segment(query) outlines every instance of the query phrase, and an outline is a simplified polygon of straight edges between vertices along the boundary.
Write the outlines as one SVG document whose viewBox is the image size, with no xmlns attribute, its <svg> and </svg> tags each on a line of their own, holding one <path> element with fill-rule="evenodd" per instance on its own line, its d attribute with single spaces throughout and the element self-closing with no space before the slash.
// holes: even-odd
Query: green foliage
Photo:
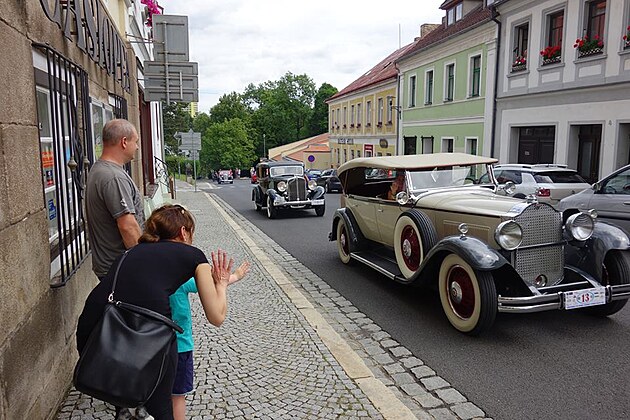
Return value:
<svg viewBox="0 0 630 420">
<path fill-rule="evenodd" d="M 328 126 L 329 122 L 328 118 L 329 114 L 328 105 L 325 101 L 338 92 L 338 89 L 327 83 L 323 83 L 320 87 L 315 95 L 315 98 L 313 112 L 309 124 L 309 137 L 324 133 L 328 131 Z"/>
<path fill-rule="evenodd" d="M 210 119 L 212 123 L 220 123 L 234 118 L 238 118 L 245 122 L 249 121 L 251 117 L 251 112 L 248 108 L 243 100 L 241 95 L 233 91 L 231 94 L 223 95 L 219 98 L 219 102 L 211 109 Z"/>
<path fill-rule="evenodd" d="M 211 124 L 208 128 L 202 135 L 202 150 L 200 155 L 201 167 L 205 170 L 216 170 L 230 168 L 240 168 L 249 167 L 251 163 L 255 158 L 254 153 L 254 147 L 252 141 L 248 137 L 246 125 L 240 118 L 234 118 L 223 122 Z"/>
<path fill-rule="evenodd" d="M 167 154 L 179 154 L 178 141 L 174 136 L 176 132 L 188 132 L 192 127 L 192 119 L 189 113 L 185 109 L 187 104 L 183 103 L 172 103 L 169 105 L 163 103 L 163 114 L 164 138 Z"/>
</svg>

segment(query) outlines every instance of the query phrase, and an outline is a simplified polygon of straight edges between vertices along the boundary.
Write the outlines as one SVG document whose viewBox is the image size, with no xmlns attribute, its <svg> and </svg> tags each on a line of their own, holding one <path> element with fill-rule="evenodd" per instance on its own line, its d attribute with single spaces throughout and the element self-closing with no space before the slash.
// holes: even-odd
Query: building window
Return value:
<svg viewBox="0 0 630 420">
<path fill-rule="evenodd" d="M 347 107 L 344 106 L 343 109 L 343 121 L 342 119 L 343 124 L 343 128 L 346 128 L 347 126 Z"/>
<path fill-rule="evenodd" d="M 425 154 L 432 154 L 433 152 L 433 142 L 434 138 L 433 136 L 425 137 L 424 136 L 421 138 L 422 148 L 422 153 Z"/>
<path fill-rule="evenodd" d="M 542 61 L 542 65 L 545 65 L 560 62 L 562 57 L 562 52 L 561 50 L 562 46 L 564 19 L 564 10 L 548 15 L 548 29 L 546 43 L 546 47 L 541 51 Z"/>
<path fill-rule="evenodd" d="M 368 127 L 371 126 L 371 123 L 373 119 L 372 114 L 372 103 L 371 101 L 367 101 L 366 104 L 366 124 Z"/>
<path fill-rule="evenodd" d="M 89 253 L 89 245 L 86 233 L 86 222 L 82 204 L 86 165 L 93 161 L 93 151 L 91 127 L 86 123 L 90 117 L 88 78 L 84 70 L 46 46 L 37 46 L 37 55 L 41 51 L 51 73 L 39 68 L 35 68 L 36 100 L 39 126 L 41 171 L 43 182 L 43 197 L 46 210 L 51 263 L 50 270 L 51 287 L 63 286 L 82 264 Z"/>
<path fill-rule="evenodd" d="M 409 107 L 415 107 L 416 103 L 416 76 L 414 75 L 409 77 Z"/>
<path fill-rule="evenodd" d="M 393 108 L 394 110 L 393 97 L 388 95 L 387 100 L 387 124 L 392 124 L 393 118 Z"/>
<path fill-rule="evenodd" d="M 466 147 L 465 152 L 472 155 L 478 155 L 478 139 L 476 138 L 470 138 L 466 139 Z M 472 178 L 476 179 L 482 168 L 478 168 L 479 165 L 475 166 L 473 166 L 470 175 Z"/>
<path fill-rule="evenodd" d="M 102 153 L 103 144 L 102 141 L 102 130 L 105 124 L 114 118 L 113 112 L 110 106 L 103 104 L 96 100 L 92 99 L 91 108 L 92 125 L 93 145 L 94 143 L 93 152 L 93 162 L 99 159 Z"/>
<path fill-rule="evenodd" d="M 379 127 L 382 126 L 383 120 L 383 111 L 384 103 L 383 98 L 378 98 L 378 119 L 377 124 Z"/>
<path fill-rule="evenodd" d="M 444 138 L 443 137 L 442 142 L 441 152 L 445 152 L 452 153 L 453 151 L 453 147 L 454 139 L 452 138 Z"/>
<path fill-rule="evenodd" d="M 481 57 L 482 56 L 478 55 L 470 58 L 470 97 L 477 97 L 480 95 L 481 65 Z"/>
<path fill-rule="evenodd" d="M 426 72 L 425 83 L 425 105 L 429 105 L 432 104 L 433 100 L 433 81 L 434 79 L 433 70 L 430 70 Z"/>
<path fill-rule="evenodd" d="M 516 26 L 514 32 L 514 45 L 512 55 L 512 72 L 521 71 L 527 68 L 528 35 L 529 31 L 529 22 L 521 25 Z"/>
<path fill-rule="evenodd" d="M 357 158 L 360 158 L 361 156 L 361 151 L 359 150 L 357 150 L 356 153 Z"/>
<path fill-rule="evenodd" d="M 351 159 L 354 159 L 355 157 L 355 151 L 353 150 L 351 150 Z"/>
<path fill-rule="evenodd" d="M 455 6 L 447 10 L 447 25 L 451 25 L 458 21 L 462 19 L 463 15 L 463 3 L 460 3 Z"/>
<path fill-rule="evenodd" d="M 343 151 L 343 161 L 344 163 L 348 161 L 347 156 L 347 149 L 344 148 Z"/>
<path fill-rule="evenodd" d="M 455 77 L 455 64 L 447 64 L 445 72 L 445 84 L 444 101 L 453 101 L 454 97 Z"/>
<path fill-rule="evenodd" d="M 363 104 L 359 103 L 357 105 L 357 127 L 360 127 L 362 123 L 362 105 Z"/>
<path fill-rule="evenodd" d="M 588 17 L 587 34 L 590 40 L 599 38 L 600 40 L 604 39 L 605 20 L 606 10 L 606 0 L 598 0 L 589 2 L 588 7 Z"/>
<path fill-rule="evenodd" d="M 351 114 L 350 119 L 351 127 L 354 127 L 355 123 L 355 105 L 351 105 Z"/>
</svg>

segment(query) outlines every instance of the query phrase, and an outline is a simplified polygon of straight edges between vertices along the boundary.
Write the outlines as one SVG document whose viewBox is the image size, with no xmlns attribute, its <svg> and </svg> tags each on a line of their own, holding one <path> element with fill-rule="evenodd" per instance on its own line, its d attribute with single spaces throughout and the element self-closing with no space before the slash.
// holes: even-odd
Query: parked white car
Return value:
<svg viewBox="0 0 630 420">
<path fill-rule="evenodd" d="M 538 201 L 548 203 L 555 206 L 564 198 L 590 188 L 590 184 L 585 181 L 574 169 L 568 169 L 566 165 L 552 164 L 540 164 L 536 165 L 520 164 L 501 164 L 494 167 L 494 174 L 497 181 L 500 185 L 512 181 L 515 185 L 513 197 L 518 198 L 525 198 L 529 195 L 535 195 Z M 491 183 L 487 173 L 480 177 L 479 183 L 484 184 Z"/>
</svg>

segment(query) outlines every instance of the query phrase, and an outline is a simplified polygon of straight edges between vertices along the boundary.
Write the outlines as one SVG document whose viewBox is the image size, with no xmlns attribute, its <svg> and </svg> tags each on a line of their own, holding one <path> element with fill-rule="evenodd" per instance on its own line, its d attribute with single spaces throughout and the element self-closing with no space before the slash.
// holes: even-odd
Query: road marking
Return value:
<svg viewBox="0 0 630 420">
<path fill-rule="evenodd" d="M 317 333 L 332 354 L 348 375 L 359 387 L 386 420 L 398 420 L 417 419 L 410 409 L 401 402 L 396 396 L 383 382 L 376 378 L 361 358 L 350 346 L 331 326 L 284 274 L 280 269 L 256 243 L 249 236 L 216 201 L 210 194 L 204 192 L 205 196 L 246 245 L 254 256 L 297 308 Z"/>
</svg>

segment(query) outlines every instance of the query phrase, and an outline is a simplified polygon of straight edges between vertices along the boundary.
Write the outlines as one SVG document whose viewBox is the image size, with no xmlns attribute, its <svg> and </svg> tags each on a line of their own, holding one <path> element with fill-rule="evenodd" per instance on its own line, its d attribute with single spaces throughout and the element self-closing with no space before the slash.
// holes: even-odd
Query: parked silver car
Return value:
<svg viewBox="0 0 630 420">
<path fill-rule="evenodd" d="M 591 209 L 595 209 L 598 215 L 598 219 L 614 224 L 622 228 L 627 232 L 630 232 L 630 164 L 619 169 L 596 183 L 590 188 L 572 196 L 562 199 L 559 204 L 559 209 L 567 213 Z"/>
<path fill-rule="evenodd" d="M 512 181 L 515 185 L 513 197 L 518 198 L 524 198 L 528 195 L 535 195 L 539 202 L 545 202 L 555 206 L 562 199 L 591 187 L 575 170 L 569 168 L 565 165 L 555 164 L 539 164 L 535 165 L 523 164 L 500 164 L 494 166 L 494 175 L 499 185 Z M 478 180 L 481 184 L 490 182 L 487 173 Z"/>
</svg>

